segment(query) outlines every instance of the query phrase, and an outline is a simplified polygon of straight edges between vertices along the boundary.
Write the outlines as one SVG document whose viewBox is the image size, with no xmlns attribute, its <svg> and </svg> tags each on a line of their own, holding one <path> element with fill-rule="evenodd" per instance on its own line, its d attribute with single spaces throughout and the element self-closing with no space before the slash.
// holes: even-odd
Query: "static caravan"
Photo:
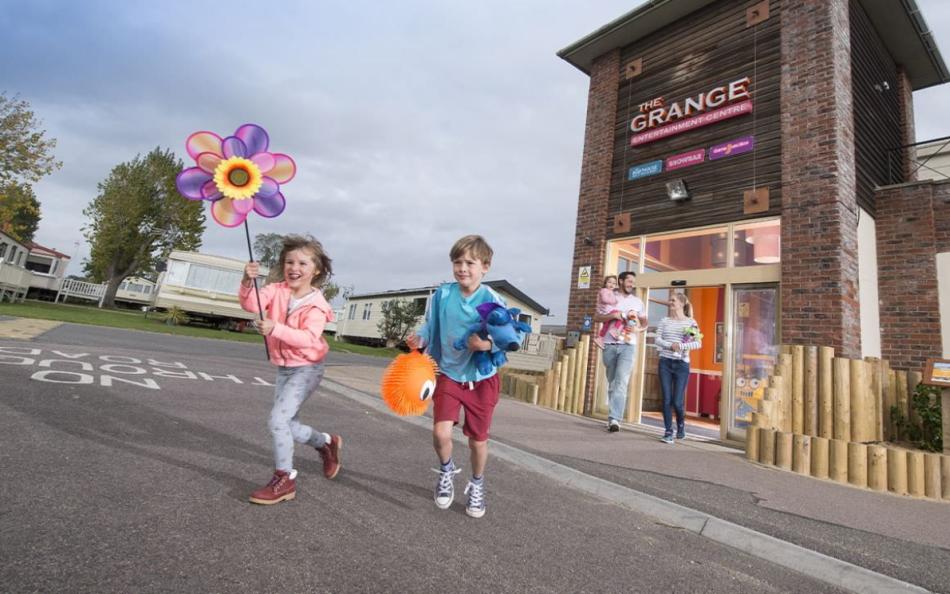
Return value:
<svg viewBox="0 0 950 594">
<path fill-rule="evenodd" d="M 255 315 L 243 310 L 238 303 L 237 295 L 246 261 L 242 260 L 193 252 L 173 251 L 169 256 L 165 271 L 160 275 L 154 305 L 156 309 L 166 310 L 176 306 L 187 312 L 194 319 L 203 320 L 223 328 L 237 327 L 239 322 L 255 319 Z M 261 278 L 265 277 L 268 271 L 262 267 Z"/>
</svg>

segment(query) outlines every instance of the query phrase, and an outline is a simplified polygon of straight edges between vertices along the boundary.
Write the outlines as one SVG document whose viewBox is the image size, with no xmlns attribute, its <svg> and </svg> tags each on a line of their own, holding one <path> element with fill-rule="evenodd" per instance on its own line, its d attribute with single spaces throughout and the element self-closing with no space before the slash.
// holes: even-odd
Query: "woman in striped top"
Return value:
<svg viewBox="0 0 950 594">
<path fill-rule="evenodd" d="M 675 409 L 677 426 L 676 439 L 685 439 L 684 396 L 690 370 L 689 351 L 701 348 L 701 335 L 696 322 L 691 318 L 692 308 L 687 296 L 681 293 L 672 293 L 668 302 L 670 315 L 661 320 L 655 333 L 655 342 L 659 355 L 659 376 L 663 400 L 663 413 L 665 432 L 662 440 L 667 443 L 674 444 L 674 436 L 672 428 L 672 409 Z"/>
</svg>

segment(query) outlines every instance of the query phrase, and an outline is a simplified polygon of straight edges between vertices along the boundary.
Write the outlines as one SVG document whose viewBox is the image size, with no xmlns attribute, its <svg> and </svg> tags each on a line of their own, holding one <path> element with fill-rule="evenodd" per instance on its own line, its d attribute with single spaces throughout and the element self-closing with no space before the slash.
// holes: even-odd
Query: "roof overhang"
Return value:
<svg viewBox="0 0 950 594">
<path fill-rule="evenodd" d="M 910 78 L 912 89 L 918 90 L 950 81 L 950 74 L 933 37 L 915 0 L 858 0 L 866 12 L 886 47 L 896 62 L 904 66 Z M 586 74 L 590 74 L 593 61 L 598 57 L 617 48 L 621 48 L 647 36 L 718 0 L 649 0 L 636 8 L 558 52 L 557 55 Z"/>
</svg>

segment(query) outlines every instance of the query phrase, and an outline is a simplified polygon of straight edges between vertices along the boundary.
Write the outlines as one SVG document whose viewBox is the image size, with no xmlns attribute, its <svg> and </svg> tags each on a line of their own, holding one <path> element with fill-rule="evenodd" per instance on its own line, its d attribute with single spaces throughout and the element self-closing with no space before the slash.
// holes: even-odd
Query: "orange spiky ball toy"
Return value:
<svg viewBox="0 0 950 594">
<path fill-rule="evenodd" d="M 426 412 L 433 395 L 436 383 L 437 364 L 431 357 L 418 351 L 414 351 L 396 357 L 384 372 L 381 382 L 381 395 L 388 407 L 399 416 L 419 416 Z"/>
</svg>

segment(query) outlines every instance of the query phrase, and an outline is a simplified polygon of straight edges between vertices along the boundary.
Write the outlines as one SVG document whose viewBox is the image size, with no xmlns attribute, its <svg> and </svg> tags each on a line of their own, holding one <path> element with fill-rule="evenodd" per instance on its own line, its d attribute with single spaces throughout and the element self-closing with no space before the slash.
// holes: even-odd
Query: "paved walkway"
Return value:
<svg viewBox="0 0 950 594">
<path fill-rule="evenodd" d="M 36 337 L 48 331 L 61 325 L 61 322 L 38 319 L 0 317 L 0 339 L 15 339 L 28 340 Z"/>
<path fill-rule="evenodd" d="M 503 397 L 494 417 L 492 440 L 556 463 L 549 472 L 566 468 L 642 495 L 644 501 L 669 502 L 837 559 L 937 591 L 948 591 L 950 584 L 950 503 L 873 492 L 749 463 L 741 451 L 713 443 L 688 440 L 672 445 L 661 443 L 659 430 L 642 426 L 625 426 L 621 433 L 607 433 L 601 421 L 562 413 Z M 383 368 L 364 366 L 328 367 L 326 379 L 376 398 Z M 572 476 L 563 480 L 570 485 L 578 480 Z"/>
</svg>

